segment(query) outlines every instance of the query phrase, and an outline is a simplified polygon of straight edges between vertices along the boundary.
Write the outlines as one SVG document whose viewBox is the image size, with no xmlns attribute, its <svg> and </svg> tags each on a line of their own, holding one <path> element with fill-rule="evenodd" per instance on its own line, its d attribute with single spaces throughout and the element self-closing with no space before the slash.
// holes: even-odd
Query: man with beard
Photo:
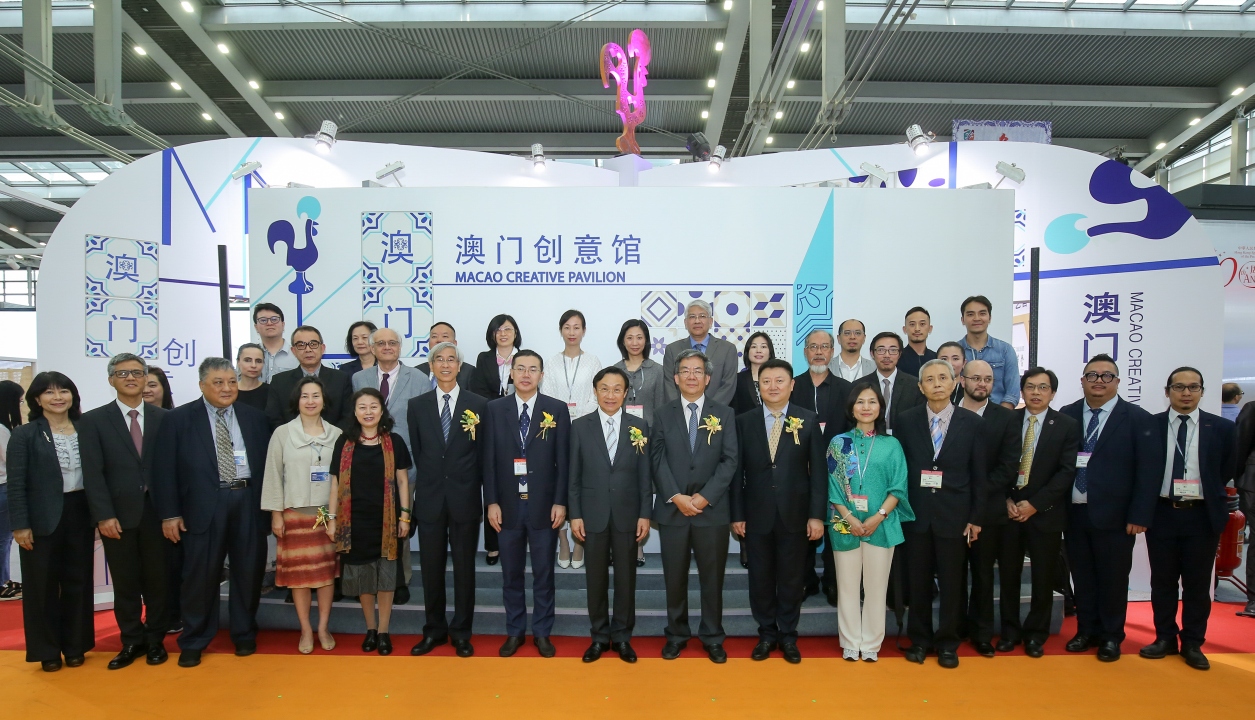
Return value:
<svg viewBox="0 0 1255 720">
<path fill-rule="evenodd" d="M 933 329 L 931 325 L 930 314 L 924 307 L 916 306 L 907 311 L 903 331 L 907 340 L 907 345 L 903 350 L 897 364 L 898 370 L 917 377 L 920 367 L 927 361 L 938 357 L 937 353 L 927 348 L 926 342 Z"/>
<path fill-rule="evenodd" d="M 875 364 L 869 359 L 861 356 L 861 350 L 866 340 L 866 331 L 864 323 L 857 319 L 849 319 L 842 322 L 836 331 L 841 343 L 841 354 L 830 362 L 830 369 L 840 377 L 848 382 L 852 382 L 875 371 Z"/>
</svg>

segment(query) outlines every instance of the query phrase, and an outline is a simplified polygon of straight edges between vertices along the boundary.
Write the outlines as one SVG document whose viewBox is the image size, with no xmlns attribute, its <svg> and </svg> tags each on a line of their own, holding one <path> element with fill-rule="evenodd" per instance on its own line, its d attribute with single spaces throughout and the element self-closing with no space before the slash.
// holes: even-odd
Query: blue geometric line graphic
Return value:
<svg viewBox="0 0 1255 720">
<path fill-rule="evenodd" d="M 162 150 L 162 245 L 170 245 L 172 237 L 172 174 L 171 159 L 177 164 L 188 188 L 191 192 L 207 224 L 212 232 L 216 231 L 204 205 L 201 201 L 176 151 L 172 147 Z"/>
</svg>

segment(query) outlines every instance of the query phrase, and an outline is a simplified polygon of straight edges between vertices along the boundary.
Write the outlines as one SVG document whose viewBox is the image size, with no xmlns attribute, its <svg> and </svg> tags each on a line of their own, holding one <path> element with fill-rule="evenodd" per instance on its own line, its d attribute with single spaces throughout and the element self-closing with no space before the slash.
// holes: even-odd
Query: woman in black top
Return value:
<svg viewBox="0 0 1255 720">
<path fill-rule="evenodd" d="M 353 374 L 367 368 L 374 367 L 375 363 L 375 358 L 370 346 L 370 335 L 378 328 L 374 323 L 362 320 L 354 323 L 349 327 L 345 343 L 345 350 L 353 359 L 340 365 L 337 369 L 346 374 L 351 378 Z"/>
<path fill-rule="evenodd" d="M 772 340 L 765 332 L 759 331 L 750 335 L 743 349 L 743 360 L 745 369 L 738 373 L 735 393 L 731 405 L 737 415 L 762 406 L 758 387 L 758 368 L 765 362 L 776 357 Z"/>
<path fill-rule="evenodd" d="M 270 386 L 260 380 L 264 367 L 264 351 L 261 345 L 254 343 L 247 343 L 240 346 L 237 352 L 236 363 L 237 367 L 239 392 L 237 400 L 264 412 L 267 404 Z"/>
<path fill-rule="evenodd" d="M 514 318 L 507 314 L 499 314 L 490 321 L 486 332 L 485 339 L 488 350 L 479 353 L 469 389 L 474 393 L 491 400 L 511 393 L 513 388 L 509 373 L 511 363 L 514 355 L 521 346 L 521 333 Z"/>
<path fill-rule="evenodd" d="M 378 390 L 364 387 L 352 396 L 353 417 L 334 447 L 330 468 L 332 482 L 328 517 L 342 561 L 341 582 L 343 595 L 357 595 L 364 614 L 367 631 L 362 646 L 363 651 L 389 655 L 392 650 L 389 625 L 395 589 L 404 577 L 398 577 L 397 559 L 400 545 L 408 537 L 411 518 L 408 471 L 412 464 L 406 443 L 400 435 L 392 432 L 393 422 Z M 378 623 L 376 627 L 376 601 L 378 606 Z"/>
</svg>

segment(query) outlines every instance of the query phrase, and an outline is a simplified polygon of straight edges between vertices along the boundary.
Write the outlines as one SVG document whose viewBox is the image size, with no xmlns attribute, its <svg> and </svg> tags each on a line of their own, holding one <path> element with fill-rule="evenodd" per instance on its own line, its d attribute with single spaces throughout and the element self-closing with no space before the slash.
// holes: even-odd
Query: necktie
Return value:
<svg viewBox="0 0 1255 720">
<path fill-rule="evenodd" d="M 1171 480 L 1179 480 L 1185 478 L 1185 469 L 1186 459 L 1184 454 L 1187 449 L 1189 416 L 1184 415 L 1178 415 L 1178 421 L 1179 423 L 1173 460 Z M 1176 495 L 1173 499 L 1180 499 Z"/>
<path fill-rule="evenodd" d="M 236 480 L 236 474 L 233 443 L 230 430 L 225 420 L 226 408 L 216 409 L 215 430 L 216 447 L 220 482 L 232 482 Z"/>
<path fill-rule="evenodd" d="M 1101 408 L 1096 409 L 1091 409 L 1092 416 L 1087 426 L 1085 438 L 1083 445 L 1082 452 L 1088 453 L 1092 453 L 1098 438 L 1098 430 L 1100 418 Z M 1078 492 L 1083 494 L 1087 493 L 1087 468 L 1078 468 L 1075 477 L 1075 485 Z"/>
<path fill-rule="evenodd" d="M 530 417 L 528 411 L 527 403 L 523 403 L 522 410 L 519 420 L 520 439 L 525 455 L 527 437 L 530 424 Z"/>
<path fill-rule="evenodd" d="M 689 403 L 688 408 L 690 413 L 688 429 L 691 451 L 695 450 L 698 424 L 697 419 L 697 409 L 698 407 L 696 403 Z"/>
<path fill-rule="evenodd" d="M 889 378 L 885 378 L 883 381 L 883 395 L 885 402 L 885 411 L 884 416 L 886 425 L 886 429 L 891 429 L 890 413 L 891 403 L 891 387 Z"/>
<path fill-rule="evenodd" d="M 138 410 L 133 409 L 128 412 L 130 419 L 130 434 L 138 454 L 142 455 L 143 443 L 142 432 L 138 423 L 138 418 L 139 414 Z"/>
<path fill-rule="evenodd" d="M 382 397 L 383 403 L 386 407 L 389 395 L 389 373 L 383 373 L 379 390 Z"/>
<path fill-rule="evenodd" d="M 934 460 L 938 456 L 944 440 L 944 436 L 941 430 L 941 420 L 940 416 L 935 416 L 931 422 L 931 436 L 934 449 Z"/>
<path fill-rule="evenodd" d="M 440 416 L 443 434 L 446 443 L 448 443 L 451 426 L 451 410 L 450 406 L 451 394 L 443 394 L 444 404 Z"/>
<path fill-rule="evenodd" d="M 1037 417 L 1033 415 L 1029 415 L 1029 425 L 1024 437 L 1019 471 L 1023 476 L 1025 485 L 1027 484 L 1033 460 L 1033 448 L 1035 440 Z"/>
<path fill-rule="evenodd" d="M 778 446 L 782 431 L 782 424 L 780 420 L 782 413 L 778 412 L 772 412 L 773 422 L 769 437 L 769 448 L 771 460 L 774 464 Z"/>
<path fill-rule="evenodd" d="M 612 463 L 615 458 L 617 447 L 617 433 L 615 430 L 615 423 L 614 418 L 608 418 L 606 422 L 607 426 L 606 435 L 605 439 L 608 455 Z"/>
</svg>

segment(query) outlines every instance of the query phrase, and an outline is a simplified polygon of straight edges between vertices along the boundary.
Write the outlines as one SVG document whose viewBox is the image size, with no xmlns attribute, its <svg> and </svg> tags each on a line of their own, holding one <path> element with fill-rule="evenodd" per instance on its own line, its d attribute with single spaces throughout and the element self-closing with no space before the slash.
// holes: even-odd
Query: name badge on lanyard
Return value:
<svg viewBox="0 0 1255 720">
<path fill-rule="evenodd" d="M 514 458 L 514 473 L 518 479 L 519 491 L 520 494 L 527 494 L 527 462 L 526 458 Z"/>
<path fill-rule="evenodd" d="M 643 410 L 643 405 L 626 405 L 626 412 L 630 415 L 643 419 L 644 415 Z"/>
<path fill-rule="evenodd" d="M 942 483 L 943 473 L 939 471 L 935 471 L 923 470 L 921 474 L 920 486 L 924 488 L 931 488 L 936 489 L 942 487 Z"/>
<path fill-rule="evenodd" d="M 241 469 L 248 470 L 248 463 L 246 451 L 238 450 L 234 452 L 234 461 L 237 471 Z"/>
<path fill-rule="evenodd" d="M 855 495 L 851 494 L 850 499 L 853 503 L 856 510 L 860 512 L 867 512 L 869 507 L 868 496 L 866 495 Z"/>
<path fill-rule="evenodd" d="M 329 482 L 330 477 L 329 466 L 322 465 L 311 466 L 310 480 L 312 483 Z"/>
<path fill-rule="evenodd" d="M 1022 489 L 1027 486 L 1028 482 L 1028 476 L 1023 472 L 1017 472 L 1017 480 L 1015 485 L 1015 489 Z"/>
<path fill-rule="evenodd" d="M 1090 452 L 1078 452 L 1077 456 L 1076 465 L 1077 468 L 1086 468 L 1088 465 L 1092 455 Z"/>
<path fill-rule="evenodd" d="M 1173 495 L 1185 498 L 1192 498 L 1196 499 L 1201 497 L 1201 479 L 1197 478 L 1192 478 L 1188 479 L 1175 479 L 1172 481 Z"/>
</svg>

